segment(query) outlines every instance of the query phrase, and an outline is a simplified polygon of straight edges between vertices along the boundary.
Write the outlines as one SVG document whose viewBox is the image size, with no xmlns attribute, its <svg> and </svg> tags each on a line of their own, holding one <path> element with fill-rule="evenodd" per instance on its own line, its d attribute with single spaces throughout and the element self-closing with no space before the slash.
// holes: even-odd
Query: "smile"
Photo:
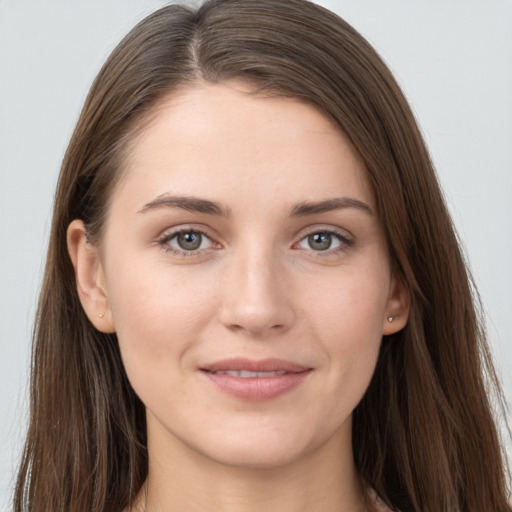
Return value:
<svg viewBox="0 0 512 512">
<path fill-rule="evenodd" d="M 256 372 L 250 371 L 243 370 L 239 371 L 219 371 L 211 372 L 217 375 L 228 375 L 236 377 L 247 378 L 273 377 L 283 375 L 287 373 L 286 371 L 261 372 Z"/>
<path fill-rule="evenodd" d="M 206 377 L 209 383 L 213 384 L 218 391 L 244 401 L 260 402 L 274 399 L 291 391 L 301 384 L 313 370 L 302 365 L 288 361 L 277 359 L 269 359 L 258 361 L 238 358 L 220 361 L 206 366 L 200 369 L 202 374 Z"/>
</svg>

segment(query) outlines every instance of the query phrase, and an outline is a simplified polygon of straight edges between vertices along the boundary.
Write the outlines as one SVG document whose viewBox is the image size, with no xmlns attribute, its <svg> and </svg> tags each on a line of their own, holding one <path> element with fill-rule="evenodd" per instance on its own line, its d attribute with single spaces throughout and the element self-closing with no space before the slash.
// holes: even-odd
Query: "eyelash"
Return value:
<svg viewBox="0 0 512 512">
<path fill-rule="evenodd" d="M 211 241 L 211 237 L 202 230 L 195 228 L 194 229 L 188 228 L 180 229 L 164 235 L 158 240 L 158 243 L 165 252 L 170 253 L 177 256 L 183 256 L 187 257 L 196 256 L 200 255 L 204 249 L 192 250 L 188 251 L 175 248 L 169 245 L 170 241 L 178 237 L 180 234 L 189 233 L 199 234 L 207 239 Z M 212 245 L 216 243 L 212 241 Z"/>
<path fill-rule="evenodd" d="M 184 228 L 164 235 L 158 239 L 158 243 L 163 250 L 167 253 L 171 253 L 177 256 L 191 257 L 200 255 L 205 249 L 189 250 L 180 250 L 169 245 L 170 241 L 176 238 L 181 234 L 190 233 L 198 234 L 207 239 L 214 245 L 216 244 L 207 233 L 200 229 Z M 314 252 L 316 257 L 327 257 L 337 253 L 346 251 L 354 245 L 354 240 L 335 230 L 331 229 L 314 229 L 304 234 L 299 241 L 293 245 L 296 246 L 312 235 L 319 234 L 323 234 L 331 236 L 339 241 L 340 245 L 336 248 L 317 251 L 310 249 L 313 254 Z"/>
<path fill-rule="evenodd" d="M 319 229 L 317 228 L 305 233 L 298 242 L 293 245 L 295 246 L 299 244 L 312 235 L 319 234 L 325 234 L 337 239 L 340 243 L 339 246 L 332 249 L 328 249 L 321 251 L 315 251 L 310 248 L 311 252 L 315 254 L 315 257 L 327 257 L 335 255 L 341 252 L 344 252 L 354 246 L 355 241 L 351 238 L 345 234 L 343 234 L 338 231 L 331 228 L 323 229 Z"/>
</svg>

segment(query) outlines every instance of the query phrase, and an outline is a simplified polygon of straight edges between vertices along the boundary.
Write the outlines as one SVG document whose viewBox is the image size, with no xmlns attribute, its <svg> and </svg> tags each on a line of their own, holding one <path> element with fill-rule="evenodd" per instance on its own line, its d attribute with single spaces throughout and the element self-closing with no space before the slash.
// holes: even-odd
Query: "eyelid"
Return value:
<svg viewBox="0 0 512 512">
<path fill-rule="evenodd" d="M 205 229 L 191 225 L 181 225 L 164 230 L 157 238 L 157 243 L 164 251 L 173 253 L 179 256 L 198 256 L 207 251 L 213 249 L 217 249 L 223 247 L 220 243 L 216 241 L 214 237 L 208 233 Z M 194 250 L 184 250 L 167 243 L 172 240 L 182 233 L 187 233 L 189 232 L 198 233 L 207 239 L 211 242 L 211 246 L 206 248 L 201 248 Z"/>
<path fill-rule="evenodd" d="M 156 241 L 159 246 L 165 251 L 174 253 L 181 256 L 198 256 L 212 249 L 219 249 L 224 246 L 217 241 L 215 237 L 208 233 L 209 230 L 192 224 L 187 225 L 180 225 L 165 229 L 158 237 Z M 298 245 L 306 238 L 311 235 L 317 233 L 324 233 L 332 235 L 337 238 L 340 242 L 339 246 L 321 251 L 316 251 L 313 249 L 301 249 L 313 253 L 317 256 L 326 256 L 345 251 L 354 245 L 355 241 L 355 237 L 346 229 L 330 225 L 314 225 L 304 228 L 294 237 L 295 241 L 292 245 L 292 249 L 300 249 Z M 180 233 L 193 232 L 201 234 L 211 242 L 211 246 L 206 248 L 201 248 L 194 250 L 186 250 L 171 246 L 167 243 L 177 237 Z"/>
<path fill-rule="evenodd" d="M 346 229 L 335 226 L 322 224 L 305 227 L 297 234 L 296 239 L 299 241 L 312 234 L 317 233 L 328 233 L 333 234 L 339 236 L 344 239 L 355 241 L 355 237 L 351 232 Z"/>
<path fill-rule="evenodd" d="M 353 246 L 355 243 L 355 237 L 348 230 L 330 225 L 331 226 L 321 225 L 316 225 L 314 226 L 309 226 L 298 235 L 292 247 L 299 249 L 298 245 L 310 235 L 318 233 L 324 233 L 332 235 L 336 237 L 341 241 L 340 245 L 334 248 L 321 251 L 316 251 L 312 249 L 308 251 L 316 254 L 314 255 L 319 257 L 332 255 L 338 252 L 342 252 Z M 307 251 L 307 249 L 301 249 Z"/>
<path fill-rule="evenodd" d="M 214 234 L 212 234 L 212 230 L 208 227 L 202 224 L 188 223 L 178 224 L 174 226 L 171 226 L 164 228 L 156 238 L 157 240 L 161 240 L 165 238 L 170 238 L 184 232 L 195 232 L 200 233 L 209 239 L 216 243 L 218 243 L 215 238 L 219 238 Z"/>
</svg>

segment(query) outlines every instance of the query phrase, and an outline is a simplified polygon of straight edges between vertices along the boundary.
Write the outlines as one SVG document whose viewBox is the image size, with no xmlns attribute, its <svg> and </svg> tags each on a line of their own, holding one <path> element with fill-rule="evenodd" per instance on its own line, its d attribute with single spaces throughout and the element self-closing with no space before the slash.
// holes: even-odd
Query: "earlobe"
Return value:
<svg viewBox="0 0 512 512">
<path fill-rule="evenodd" d="M 87 241 L 85 226 L 81 220 L 74 220 L 69 226 L 67 232 L 67 247 L 74 268 L 77 291 L 83 308 L 90 321 L 99 331 L 107 333 L 115 332 L 114 324 L 109 303 L 103 268 L 97 247 Z"/>
<path fill-rule="evenodd" d="M 395 278 L 393 278 L 391 285 L 389 298 L 383 321 L 383 335 L 389 335 L 397 332 L 404 328 L 407 323 L 410 309 L 410 294 L 406 285 L 402 282 Z"/>
</svg>

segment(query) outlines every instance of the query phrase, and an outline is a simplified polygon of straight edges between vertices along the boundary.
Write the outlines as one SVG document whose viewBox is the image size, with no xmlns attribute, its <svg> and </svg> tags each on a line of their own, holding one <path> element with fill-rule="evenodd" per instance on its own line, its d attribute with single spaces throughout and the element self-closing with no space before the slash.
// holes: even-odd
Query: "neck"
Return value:
<svg viewBox="0 0 512 512">
<path fill-rule="evenodd" d="M 224 465 L 200 454 L 173 438 L 163 450 L 160 441 L 157 449 L 152 446 L 150 432 L 148 431 L 149 468 L 147 480 L 137 502 L 137 510 L 148 512 L 201 512 L 208 510 L 227 512 L 254 512 L 264 510 L 268 512 L 304 512 L 314 510 L 326 512 L 360 512 L 364 509 L 362 491 L 353 460 L 349 432 L 331 439 L 315 451 L 285 464 L 259 468 Z"/>
</svg>

